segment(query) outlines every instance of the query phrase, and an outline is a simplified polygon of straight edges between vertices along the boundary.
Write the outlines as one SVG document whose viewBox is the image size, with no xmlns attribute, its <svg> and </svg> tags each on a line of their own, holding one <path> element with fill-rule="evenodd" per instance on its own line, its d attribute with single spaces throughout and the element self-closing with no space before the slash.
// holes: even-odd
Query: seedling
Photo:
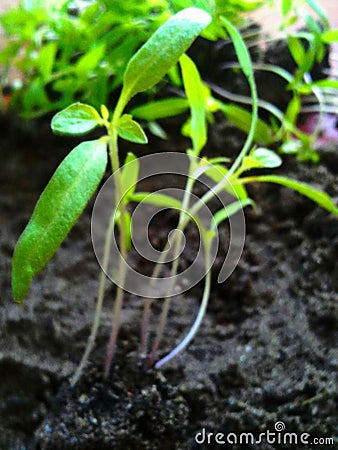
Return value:
<svg viewBox="0 0 338 450">
<path fill-rule="evenodd" d="M 269 149 L 254 147 L 253 141 L 258 129 L 258 102 L 251 60 L 247 49 L 237 29 L 225 18 L 221 16 L 221 22 L 234 43 L 240 66 L 248 80 L 251 92 L 252 109 L 246 142 L 234 162 L 228 167 L 225 158 L 214 159 L 198 158 L 207 141 L 207 125 L 212 103 L 195 65 L 184 53 L 192 42 L 211 21 L 210 15 L 197 8 L 188 8 L 176 14 L 158 29 L 130 60 L 124 73 L 122 92 L 112 113 L 103 105 L 99 111 L 87 104 L 75 103 L 55 115 L 52 121 L 52 129 L 58 133 L 77 135 L 85 134 L 97 127 L 104 127 L 107 133 L 99 139 L 83 142 L 70 152 L 57 169 L 41 196 L 30 220 L 15 248 L 13 259 L 12 288 L 15 300 L 21 303 L 28 292 L 33 276 L 43 269 L 67 235 L 102 179 L 108 162 L 108 155 L 115 178 L 115 209 L 112 213 L 106 235 L 103 262 L 99 285 L 97 305 L 91 334 L 80 365 L 72 381 L 73 385 L 79 378 L 94 344 L 100 320 L 110 253 L 111 240 L 115 229 L 119 229 L 119 284 L 116 289 L 111 336 L 109 341 L 104 376 L 108 376 L 115 351 L 124 292 L 123 285 L 126 276 L 125 261 L 132 239 L 133 231 L 130 226 L 129 203 L 143 201 L 179 210 L 178 230 L 183 232 L 190 221 L 199 225 L 205 258 L 205 284 L 200 311 L 189 333 L 169 355 L 156 363 L 156 368 L 168 361 L 186 346 L 196 333 L 206 310 L 210 289 L 210 268 L 209 253 L 219 224 L 241 209 L 254 203 L 248 196 L 245 187 L 246 183 L 259 182 L 276 183 L 293 189 L 311 199 L 330 212 L 338 215 L 338 210 L 329 196 L 303 183 L 276 175 L 245 175 L 252 169 L 273 169 L 282 163 L 281 158 Z M 182 201 L 162 194 L 135 191 L 138 168 L 136 155 L 128 155 L 124 168 L 120 170 L 118 138 L 141 144 L 147 144 L 147 138 L 143 130 L 130 114 L 123 113 L 127 105 L 135 95 L 155 86 L 178 61 L 180 65 L 185 93 L 184 105 L 190 108 L 190 120 L 185 129 L 191 140 L 191 149 L 187 150 L 190 166 Z M 221 191 L 225 191 L 233 197 L 232 203 L 225 209 L 217 211 L 208 225 L 201 224 L 198 214 L 201 208 Z M 166 322 L 174 287 L 172 283 L 168 288 L 153 347 L 149 354 L 148 365 L 154 364 Z M 198 202 L 192 202 L 192 189 L 203 173 L 213 181 L 213 187 L 206 192 Z M 142 323 L 142 354 L 148 354 L 148 325 L 152 301 L 150 297 L 146 300 Z M 176 232 L 173 238 L 174 256 L 171 266 L 171 277 L 176 275 L 179 263 L 178 252 L 181 245 L 182 234 Z M 176 112 L 184 104 L 170 100 L 162 104 L 162 111 Z M 161 271 L 162 254 L 154 268 L 153 278 L 157 279 Z M 156 118 L 156 107 L 152 112 L 156 120 L 161 115 L 161 108 Z"/>
</svg>

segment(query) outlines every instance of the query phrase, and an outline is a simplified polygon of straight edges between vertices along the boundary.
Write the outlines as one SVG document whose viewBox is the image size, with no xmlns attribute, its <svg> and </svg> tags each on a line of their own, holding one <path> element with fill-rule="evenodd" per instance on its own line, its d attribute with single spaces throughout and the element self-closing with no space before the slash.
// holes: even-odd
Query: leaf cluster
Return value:
<svg viewBox="0 0 338 450">
<path fill-rule="evenodd" d="M 92 0 L 80 3 L 72 0 L 53 2 L 45 0 L 32 0 L 6 12 L 0 16 L 0 24 L 5 34 L 6 44 L 0 52 L 0 64 L 3 68 L 1 78 L 1 87 L 11 84 L 10 75 L 14 67 L 21 75 L 21 80 L 14 83 L 11 98 L 10 107 L 23 117 L 30 118 L 40 116 L 52 111 L 60 110 L 77 101 L 86 102 L 97 108 L 102 104 L 109 104 L 114 91 L 121 86 L 127 63 L 135 52 L 153 33 L 159 26 L 175 13 L 190 6 L 197 6 L 209 12 L 213 19 L 206 31 L 204 37 L 214 40 L 225 35 L 224 30 L 219 22 L 219 15 L 226 13 L 236 24 L 243 20 L 240 13 L 259 7 L 263 2 L 220 0 L 216 1 L 210 0 L 186 1 L 153 0 L 120 2 L 113 0 Z"/>
</svg>

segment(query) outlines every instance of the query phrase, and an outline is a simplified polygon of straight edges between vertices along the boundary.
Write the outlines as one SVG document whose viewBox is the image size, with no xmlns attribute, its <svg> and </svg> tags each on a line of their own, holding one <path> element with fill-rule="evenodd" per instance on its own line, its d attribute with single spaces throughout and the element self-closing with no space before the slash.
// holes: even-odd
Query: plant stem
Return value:
<svg viewBox="0 0 338 450">
<path fill-rule="evenodd" d="M 87 342 L 86 348 L 79 365 L 71 381 L 71 385 L 74 386 L 77 382 L 82 374 L 83 370 L 87 363 L 90 354 L 94 346 L 98 330 L 100 324 L 100 320 L 101 316 L 103 303 L 106 278 L 106 274 L 108 270 L 109 258 L 109 254 L 111 246 L 111 240 L 112 234 L 114 230 L 114 214 L 111 215 L 109 224 L 108 229 L 105 240 L 104 249 L 104 253 L 102 269 L 100 276 L 98 292 L 98 297 L 96 305 L 95 313 L 90 336 Z"/>
<path fill-rule="evenodd" d="M 125 212 L 125 205 L 122 199 L 123 195 L 120 168 L 120 164 L 118 152 L 118 145 L 117 124 L 125 105 L 124 98 L 121 97 L 115 109 L 110 129 L 110 133 L 111 139 L 109 144 L 110 150 L 110 155 L 112 170 L 115 175 L 115 203 L 117 208 L 120 213 L 120 235 L 119 239 L 120 249 L 119 270 L 118 275 L 119 283 L 117 289 L 113 312 L 113 322 L 108 346 L 104 372 L 104 377 L 107 378 L 110 370 L 111 364 L 115 354 L 116 344 L 119 328 L 119 320 L 123 302 L 124 292 L 122 286 L 123 286 L 126 274 L 126 267 L 124 263 L 127 255 L 126 229 Z"/>
<path fill-rule="evenodd" d="M 175 239 L 174 258 L 170 272 L 171 282 L 168 289 L 168 294 L 165 299 L 160 318 L 159 324 L 157 328 L 155 341 L 150 355 L 148 361 L 149 368 L 153 365 L 160 342 L 162 338 L 170 306 L 172 293 L 174 286 L 174 278 L 177 272 L 179 260 L 178 256 L 178 252 L 182 242 L 182 233 L 178 233 L 178 237 Z M 188 177 L 182 202 L 182 208 L 180 212 L 177 230 L 182 232 L 184 229 L 183 223 L 189 223 L 189 216 L 186 215 L 189 205 L 191 193 L 195 180 L 192 176 L 193 168 L 193 164 L 190 164 Z M 144 319 L 141 324 L 146 327 L 142 331 L 142 336 L 146 336 L 146 330 L 148 326 L 150 312 L 151 300 L 147 299 L 144 312 Z M 158 261 L 153 273 L 158 270 L 159 263 Z M 145 340 L 145 345 L 143 350 L 146 352 L 146 337 Z"/>
<path fill-rule="evenodd" d="M 205 280 L 205 284 L 202 299 L 201 305 L 197 316 L 192 326 L 187 334 L 177 347 L 176 347 L 168 354 L 160 360 L 155 364 L 156 370 L 173 358 L 185 348 L 195 336 L 199 328 L 206 311 L 210 294 L 211 274 L 210 268 L 206 275 Z M 208 268 L 209 258 L 208 249 L 206 249 L 206 268 Z"/>
</svg>

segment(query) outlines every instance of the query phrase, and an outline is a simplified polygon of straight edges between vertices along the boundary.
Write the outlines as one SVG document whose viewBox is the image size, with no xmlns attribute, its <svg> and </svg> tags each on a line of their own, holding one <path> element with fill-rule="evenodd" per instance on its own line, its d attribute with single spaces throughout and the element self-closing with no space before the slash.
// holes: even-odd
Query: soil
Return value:
<svg viewBox="0 0 338 450">
<path fill-rule="evenodd" d="M 138 358 L 140 321 L 143 302 L 130 295 L 125 302 L 115 364 L 108 380 L 103 380 L 102 370 L 107 339 L 109 335 L 115 288 L 107 288 L 99 336 L 89 366 L 77 385 L 71 388 L 68 382 L 80 359 L 90 329 L 95 303 L 99 268 L 92 249 L 90 234 L 92 200 L 64 243 L 44 271 L 36 277 L 25 304 L 21 307 L 13 303 L 10 286 L 11 256 L 17 239 L 28 220 L 38 197 L 57 166 L 77 140 L 52 136 L 45 122 L 39 121 L 25 125 L 5 116 L 0 139 L 1 164 L 0 173 L 1 266 L 0 345 L 0 450 L 133 449 L 187 449 L 208 448 L 315 449 L 314 439 L 334 437 L 336 431 L 337 385 L 336 375 L 337 363 L 337 219 L 303 197 L 282 187 L 261 184 L 250 187 L 250 194 L 257 202 L 256 209 L 246 211 L 247 236 L 244 251 L 237 268 L 225 283 L 217 284 L 217 276 L 224 256 L 221 250 L 213 266 L 213 287 L 207 314 L 197 336 L 185 351 L 161 370 L 143 370 Z M 336 180 L 338 164 L 337 145 L 321 149 L 321 162 L 317 165 L 297 162 L 296 157 L 287 157 L 282 167 L 275 172 L 310 183 L 324 190 L 334 197 L 338 195 Z M 197 314 L 203 285 L 201 284 L 174 300 L 160 354 L 165 355 L 188 329 Z M 240 147 L 244 137 L 226 124 L 215 124 L 206 154 L 234 154 Z M 186 142 L 176 133 L 167 142 L 151 139 L 150 152 L 184 150 Z M 150 233 L 154 243 L 163 242 L 176 218 L 169 212 Z M 252 433 L 255 438 L 268 430 L 276 435 L 259 443 L 239 443 L 240 433 Z M 298 443 L 281 443 L 285 432 L 298 434 Z M 152 323 L 160 312 L 160 303 L 155 303 Z M 309 433 L 307 446 L 300 442 L 301 433 Z M 216 433 L 224 433 L 217 440 L 230 438 L 230 442 L 217 444 Z M 286 431 L 278 433 L 276 422 L 283 422 Z M 181 264 L 189 264 L 189 250 Z M 319 448 L 335 448 L 327 442 Z"/>
</svg>

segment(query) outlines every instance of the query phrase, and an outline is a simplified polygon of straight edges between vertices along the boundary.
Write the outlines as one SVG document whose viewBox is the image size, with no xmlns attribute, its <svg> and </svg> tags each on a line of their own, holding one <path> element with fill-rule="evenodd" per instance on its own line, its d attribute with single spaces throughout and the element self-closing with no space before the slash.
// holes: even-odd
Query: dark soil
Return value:
<svg viewBox="0 0 338 450">
<path fill-rule="evenodd" d="M 24 125 L 10 117 L 2 118 L 0 185 L 1 260 L 0 349 L 0 450 L 133 449 L 163 450 L 209 448 L 311 449 L 316 447 L 313 439 L 333 437 L 336 433 L 337 393 L 337 278 L 337 220 L 311 202 L 285 188 L 268 185 L 251 186 L 250 193 L 258 208 L 246 211 L 247 235 L 243 255 L 236 270 L 224 284 L 217 284 L 217 276 L 225 254 L 220 251 L 213 267 L 213 286 L 208 311 L 200 331 L 187 350 L 160 371 L 142 369 L 138 359 L 140 322 L 142 305 L 140 299 L 129 295 L 124 306 L 117 357 L 109 379 L 103 381 L 102 372 L 114 298 L 114 288 L 107 289 L 101 326 L 95 351 L 86 372 L 74 388 L 70 387 L 69 380 L 79 361 L 89 333 L 95 304 L 99 268 L 93 252 L 90 235 L 92 201 L 44 272 L 36 277 L 25 304 L 21 307 L 13 303 L 10 286 L 11 258 L 16 241 L 28 221 L 39 195 L 62 158 L 77 144 L 76 140 L 53 137 L 45 121 Z M 312 184 L 337 197 L 337 146 L 322 149 L 320 165 L 299 164 L 294 157 L 286 158 L 280 173 Z M 159 351 L 164 355 L 181 339 L 195 318 L 201 298 L 202 283 L 173 301 L 165 338 Z M 244 135 L 222 119 L 214 123 L 206 153 L 233 157 L 241 148 Z M 215 61 L 215 71 L 207 79 L 237 93 L 248 93 L 245 81 L 226 72 L 222 63 L 233 59 L 232 49 L 220 42 L 211 50 L 203 53 Z M 170 120 L 164 123 L 170 135 L 170 141 L 153 141 L 149 147 L 136 147 L 137 153 L 185 150 L 187 143 L 177 133 L 177 123 Z M 156 248 L 164 244 L 169 230 L 175 226 L 176 216 L 169 212 L 153 223 L 149 236 Z M 250 433 L 258 440 L 260 433 L 275 433 L 275 422 L 284 422 L 285 431 L 255 444 L 238 442 L 240 433 Z M 269 94 L 282 93 L 284 85 L 277 89 L 274 79 L 258 78 L 260 96 L 271 101 Z M 195 231 L 191 228 L 182 266 L 189 265 L 194 249 Z M 252 54 L 257 61 L 277 58 L 277 49 L 272 48 L 264 55 Z M 283 443 L 284 432 L 297 434 L 298 443 Z M 134 264 L 143 270 L 151 269 L 134 255 Z M 153 325 L 160 311 L 160 302 L 154 304 Z M 301 433 L 309 433 L 307 445 L 300 443 Z M 284 106 L 289 99 L 279 95 L 280 107 Z M 227 443 L 217 444 L 216 433 L 224 433 L 218 439 Z M 327 442 L 319 448 L 335 448 Z M 225 226 L 220 233 L 227 234 Z"/>
<path fill-rule="evenodd" d="M 143 449 L 248 448 L 273 449 L 315 448 L 314 444 L 278 444 L 263 438 L 261 444 L 235 444 L 216 445 L 214 437 L 200 445 L 195 442 L 195 435 L 205 429 L 207 433 L 252 433 L 258 439 L 260 432 L 275 432 L 274 423 L 284 421 L 286 432 L 309 433 L 308 443 L 316 437 L 333 437 L 336 431 L 337 393 L 336 375 L 337 355 L 337 220 L 311 202 L 286 189 L 268 185 L 252 186 L 251 195 L 257 202 L 257 209 L 247 211 L 247 238 L 241 261 L 232 276 L 222 285 L 216 281 L 223 254 L 215 260 L 213 288 L 207 315 L 199 333 L 187 350 L 160 371 L 143 371 L 138 364 L 139 329 L 142 306 L 139 299 L 130 296 L 125 303 L 116 364 L 108 381 L 102 379 L 103 358 L 110 326 L 114 289 L 107 290 L 103 317 L 95 353 L 85 374 L 75 388 L 69 388 L 69 379 L 79 361 L 90 329 L 95 301 L 99 267 L 93 253 L 90 236 L 91 203 L 45 271 L 36 277 L 24 306 L 20 307 L 12 301 L 10 286 L 10 267 L 13 248 L 31 213 L 38 196 L 56 167 L 76 142 L 65 138 L 52 138 L 44 124 L 30 125 L 27 129 L 7 118 L 0 141 L 1 161 L 1 236 L 0 433 L 0 450 L 33 449 Z M 337 148 L 323 150 L 320 165 L 300 164 L 293 158 L 287 159 L 279 172 L 320 187 L 333 196 L 337 196 Z M 175 345 L 193 321 L 200 301 L 201 285 L 174 301 L 161 352 L 163 356 Z M 164 150 L 175 150 L 182 141 L 177 138 L 164 144 Z M 161 218 L 162 228 L 155 231 L 164 240 L 169 227 Z M 156 141 L 153 151 L 160 151 L 160 141 Z M 219 129 L 216 138 L 210 142 L 220 142 Z M 335 448 L 327 443 L 319 448 Z M 174 219 L 168 213 L 168 224 Z M 154 314 L 160 311 L 157 303 Z"/>
</svg>

